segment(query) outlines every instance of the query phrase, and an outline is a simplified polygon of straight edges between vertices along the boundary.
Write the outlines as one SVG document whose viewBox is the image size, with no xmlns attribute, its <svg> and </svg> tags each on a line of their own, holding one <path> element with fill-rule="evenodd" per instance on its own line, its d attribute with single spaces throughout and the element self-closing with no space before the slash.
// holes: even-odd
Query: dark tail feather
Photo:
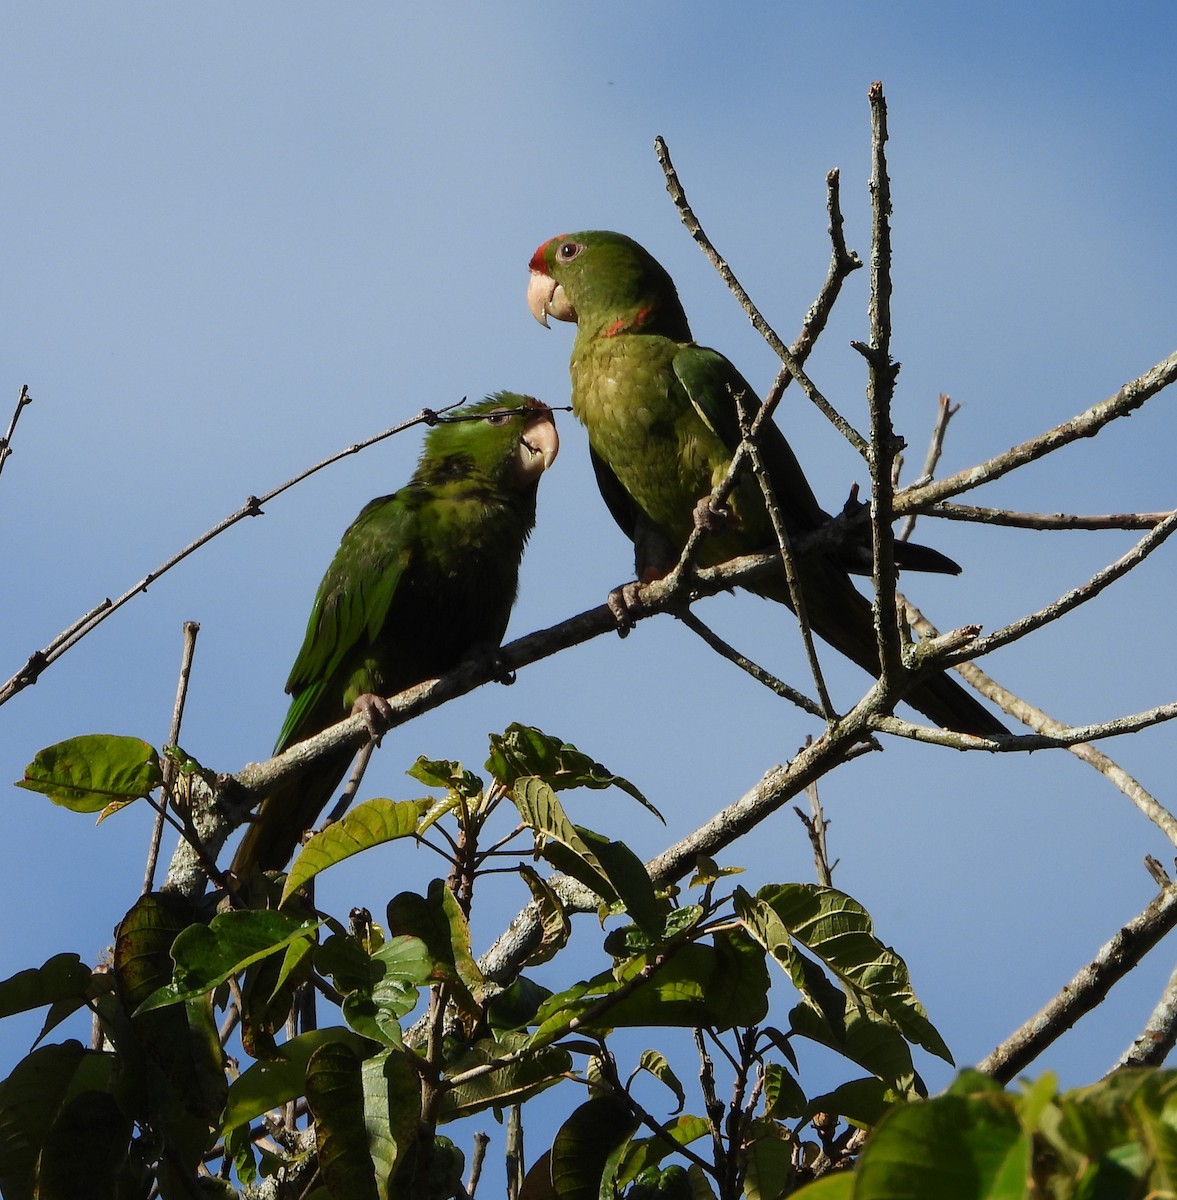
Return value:
<svg viewBox="0 0 1177 1200">
<path fill-rule="evenodd" d="M 353 756 L 351 750 L 329 757 L 288 784 L 282 786 L 264 799 L 253 821 L 247 825 L 244 836 L 233 858 L 231 869 L 240 879 L 245 879 L 254 867 L 263 871 L 284 869 L 300 844 L 304 832 L 313 826 L 345 775 Z"/>
<path fill-rule="evenodd" d="M 894 554 L 896 565 L 900 570 L 956 575 L 960 574 L 962 569 L 955 561 L 933 548 L 916 543 L 896 541 L 894 545 Z M 869 544 L 855 543 L 841 548 L 836 555 L 839 564 L 850 573 L 869 576 L 873 571 L 873 554 Z"/>
<path fill-rule="evenodd" d="M 880 672 L 871 604 L 836 563 L 815 558 L 801 561 L 808 619 L 815 633 L 876 678 Z M 999 736 L 1010 731 L 969 692 L 946 673 L 941 672 L 920 681 L 905 695 L 904 700 L 942 728 L 983 737 Z M 786 603 L 787 589 L 782 581 L 773 578 L 756 587 L 758 594 Z"/>
</svg>

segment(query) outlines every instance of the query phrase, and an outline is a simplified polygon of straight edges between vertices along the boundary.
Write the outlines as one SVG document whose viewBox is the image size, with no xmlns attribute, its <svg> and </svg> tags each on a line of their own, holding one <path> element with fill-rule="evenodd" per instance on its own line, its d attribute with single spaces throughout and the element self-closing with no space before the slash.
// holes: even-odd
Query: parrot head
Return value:
<svg viewBox="0 0 1177 1200">
<path fill-rule="evenodd" d="M 577 323 L 585 336 L 612 336 L 622 332 L 660 333 L 682 341 L 691 339 L 686 317 L 669 274 L 642 246 L 624 235 L 607 231 L 588 231 L 551 238 L 538 248 L 529 262 L 528 306 L 538 322 L 547 327 L 549 317 Z"/>
<path fill-rule="evenodd" d="M 540 476 L 555 460 L 560 445 L 551 409 L 536 398 L 500 391 L 439 420 L 427 435 L 418 472 L 435 481 L 442 475 L 476 475 L 491 483 L 518 492 L 536 484 Z"/>
</svg>

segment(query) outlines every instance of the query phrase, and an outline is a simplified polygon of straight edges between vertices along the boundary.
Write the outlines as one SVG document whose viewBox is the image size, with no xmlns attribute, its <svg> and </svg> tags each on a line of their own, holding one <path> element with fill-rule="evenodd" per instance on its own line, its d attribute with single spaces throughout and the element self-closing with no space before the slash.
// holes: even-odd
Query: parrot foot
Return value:
<svg viewBox="0 0 1177 1200">
<path fill-rule="evenodd" d="M 712 506 L 710 497 L 703 497 L 697 503 L 693 511 L 693 518 L 695 526 L 702 531 L 708 533 L 715 533 L 723 530 L 731 519 L 732 514 L 730 508 L 724 507 L 716 508 Z"/>
<path fill-rule="evenodd" d="M 357 697 L 352 706 L 352 715 L 361 714 L 374 742 L 378 746 L 391 725 L 394 713 L 385 699 L 372 693 L 364 693 Z"/>
<path fill-rule="evenodd" d="M 607 598 L 607 605 L 617 623 L 619 636 L 625 638 L 633 627 L 636 616 L 642 612 L 643 606 L 639 593 L 640 581 L 632 581 L 611 590 Z"/>
</svg>

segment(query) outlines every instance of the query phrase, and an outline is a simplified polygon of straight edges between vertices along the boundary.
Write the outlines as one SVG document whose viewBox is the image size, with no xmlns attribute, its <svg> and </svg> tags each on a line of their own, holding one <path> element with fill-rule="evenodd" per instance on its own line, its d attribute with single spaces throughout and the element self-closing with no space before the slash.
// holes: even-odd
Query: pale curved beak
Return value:
<svg viewBox="0 0 1177 1200">
<path fill-rule="evenodd" d="M 559 439 L 553 415 L 549 409 L 545 408 L 528 417 L 520 442 L 521 464 L 527 476 L 536 476 L 551 467 L 557 456 L 559 449 Z"/>
<path fill-rule="evenodd" d="M 548 316 L 564 321 L 576 321 L 576 315 L 561 286 L 551 276 L 533 269 L 530 273 L 527 292 L 528 307 L 535 319 L 546 328 L 549 327 Z"/>
</svg>

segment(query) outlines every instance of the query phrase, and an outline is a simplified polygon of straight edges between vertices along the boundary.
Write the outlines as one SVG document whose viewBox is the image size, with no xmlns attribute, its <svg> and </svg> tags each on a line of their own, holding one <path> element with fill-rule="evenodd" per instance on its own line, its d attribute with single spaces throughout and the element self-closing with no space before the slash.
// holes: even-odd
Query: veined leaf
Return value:
<svg viewBox="0 0 1177 1200">
<path fill-rule="evenodd" d="M 72 738 L 41 750 L 27 767 L 17 786 L 44 794 L 54 803 L 75 812 L 90 813 L 100 812 L 112 803 L 125 803 L 149 795 L 162 781 L 162 769 L 155 748 L 141 739 L 112 735 L 94 734 Z"/>
<path fill-rule="evenodd" d="M 295 891 L 323 870 L 367 849 L 407 836 L 414 836 L 419 830 L 420 819 L 431 806 L 431 801 L 425 800 L 395 802 L 385 798 L 376 798 L 359 805 L 322 831 L 309 839 L 293 863 L 282 893 L 283 902 Z"/>
</svg>

